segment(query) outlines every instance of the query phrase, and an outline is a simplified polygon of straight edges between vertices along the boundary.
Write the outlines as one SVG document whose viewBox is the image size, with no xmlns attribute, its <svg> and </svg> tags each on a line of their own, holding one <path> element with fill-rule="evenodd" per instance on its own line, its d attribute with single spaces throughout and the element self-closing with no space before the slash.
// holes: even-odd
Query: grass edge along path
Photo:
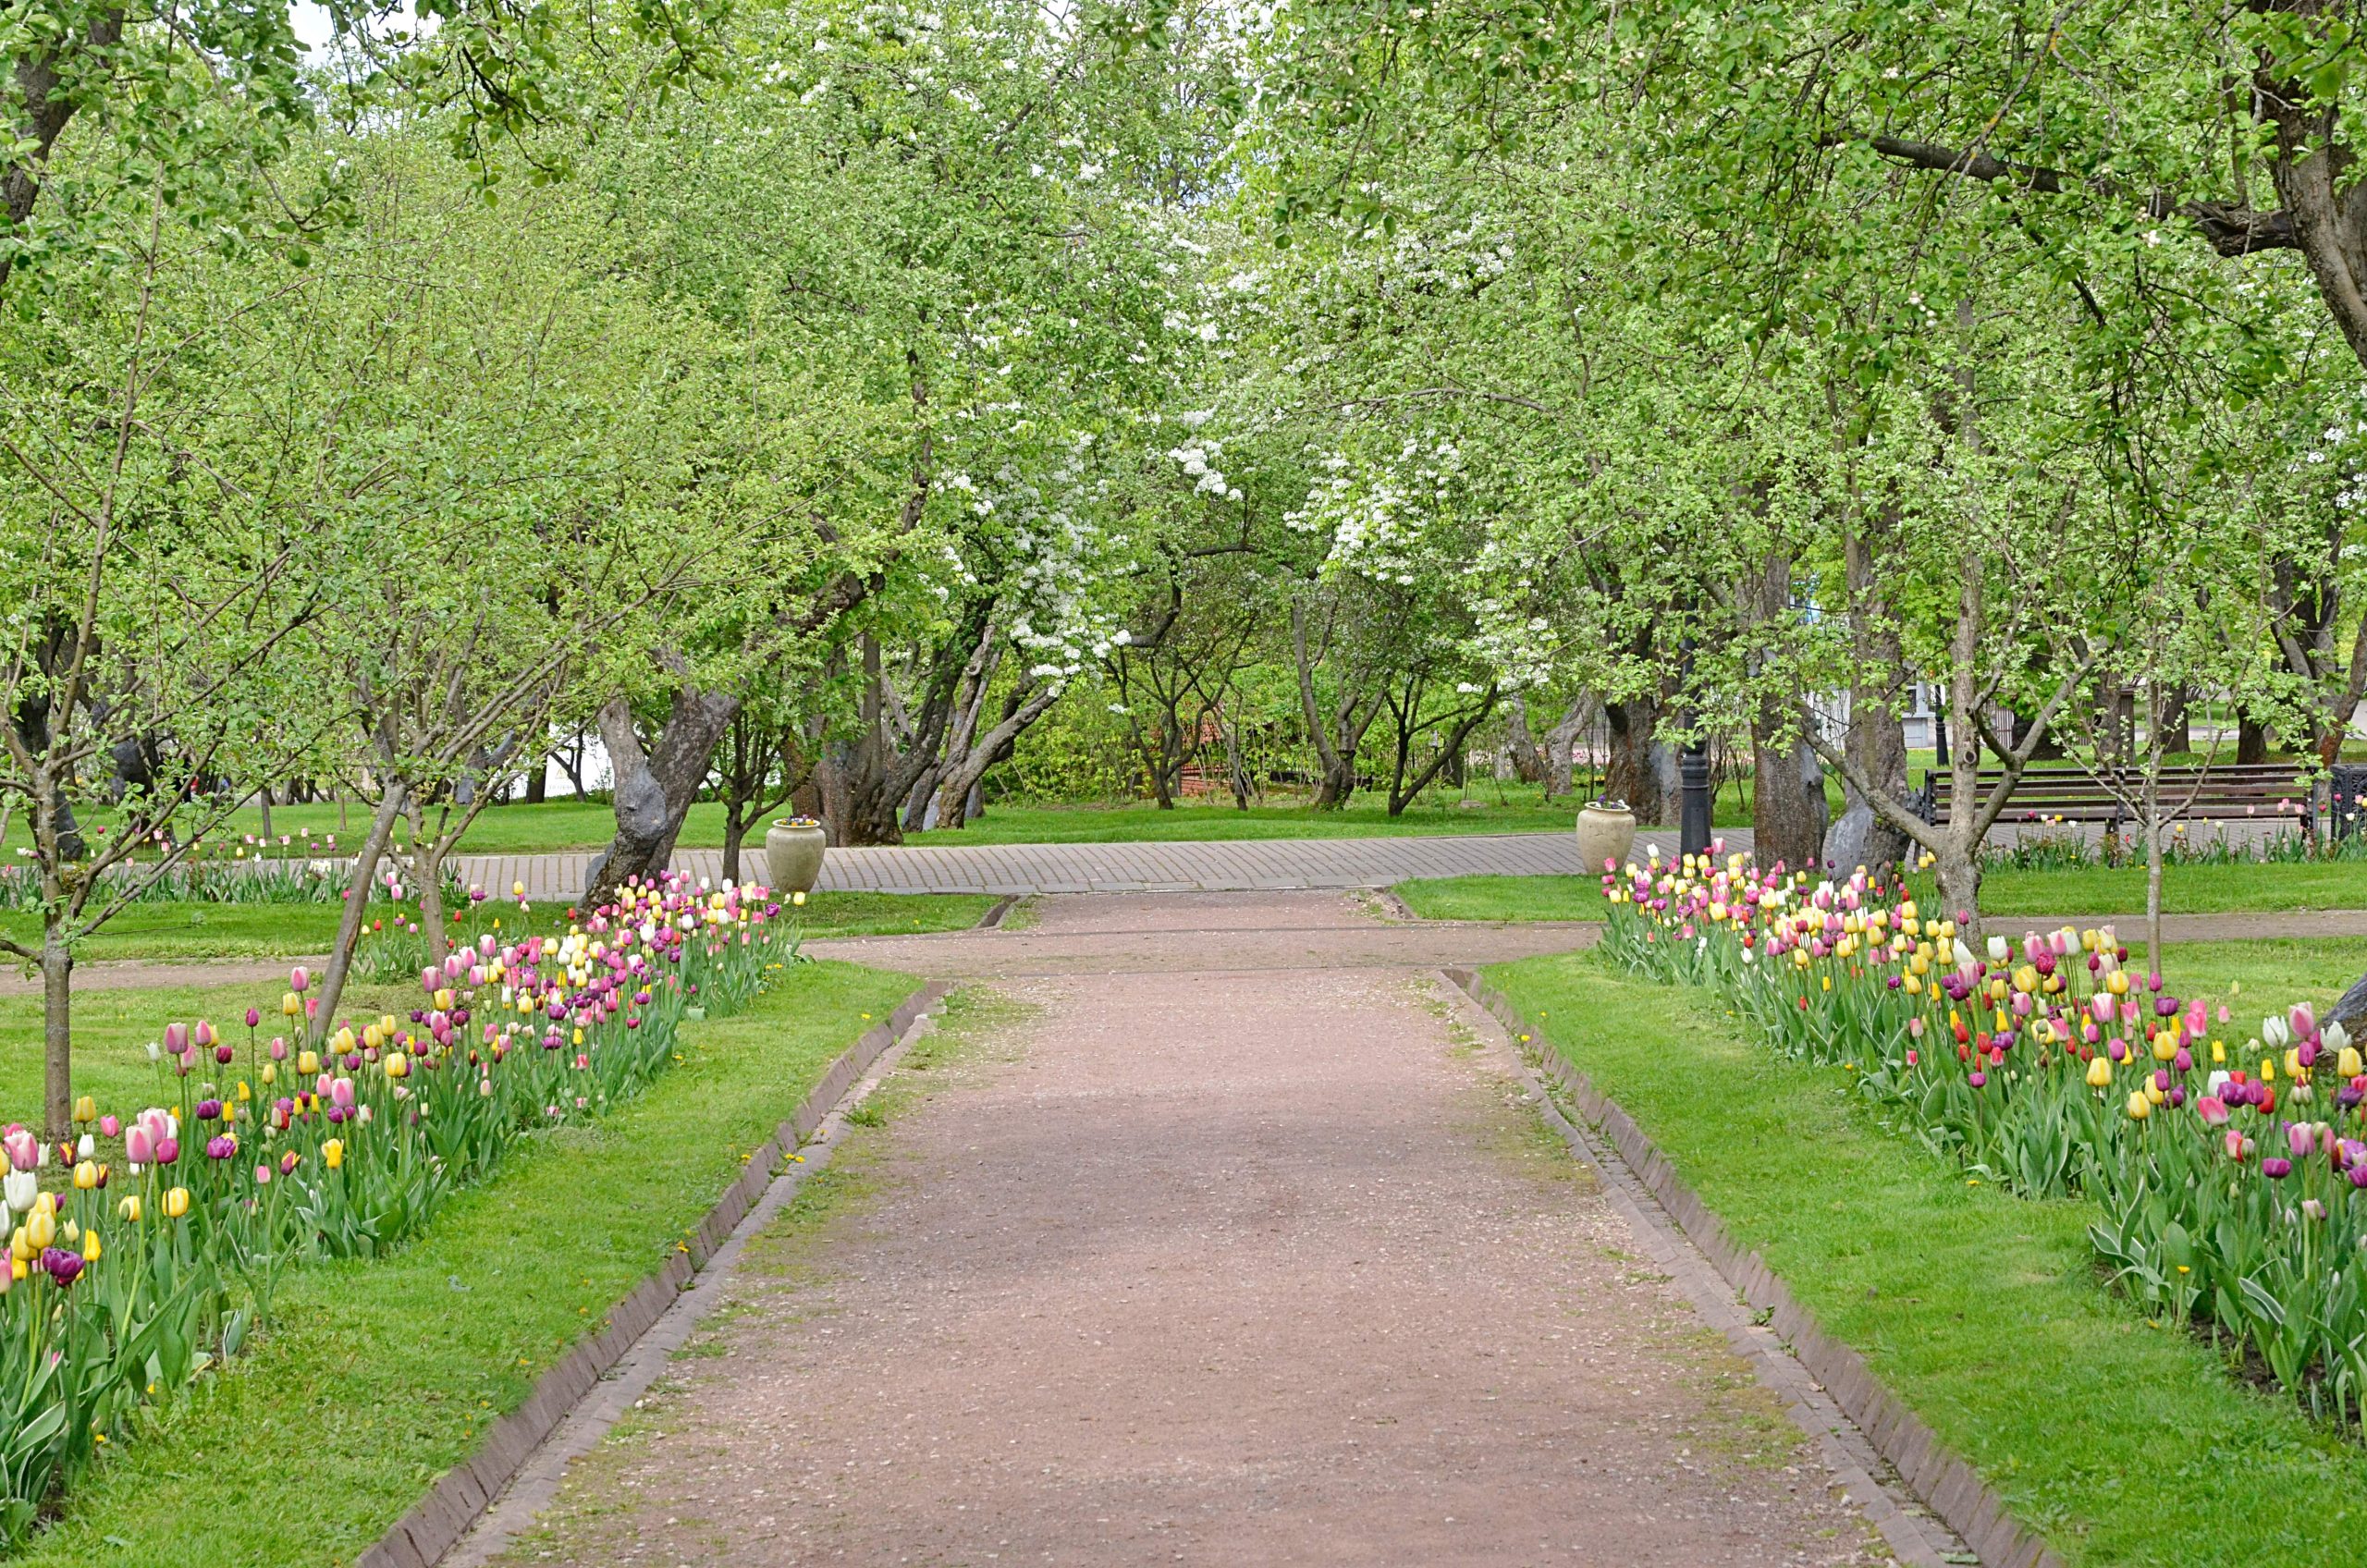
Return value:
<svg viewBox="0 0 2367 1568">
<path fill-rule="evenodd" d="M 2164 879 L 2164 911 L 2168 914 L 2275 913 L 2367 908 L 2367 863 L 2216 864 L 2169 868 Z M 1607 913 L 1598 876 L 1579 875 L 1478 876 L 1406 880 L 1392 889 L 1419 918 L 1508 922 L 1601 920 Z M 1984 916 L 2005 919 L 2110 916 L 2141 924 L 2145 898 L 2142 866 L 2105 869 L 1993 870 L 1984 877 L 1981 901 Z M 1928 876 L 1912 882 L 1918 897 L 1937 908 Z"/>
<path fill-rule="evenodd" d="M 183 1563 L 193 1568 L 350 1563 L 417 1501 L 437 1476 L 472 1454 L 489 1426 L 532 1395 L 537 1379 L 677 1248 L 839 1055 L 918 986 L 913 978 L 831 962 L 791 966 L 742 1013 L 682 1025 L 681 1061 L 600 1122 L 552 1131 L 509 1159 L 496 1179 L 455 1195 L 425 1233 L 382 1259 L 305 1267 L 280 1286 L 278 1325 L 227 1370 L 152 1416 L 132 1441 L 78 1487 L 56 1523 L 10 1565 Z"/>
<path fill-rule="evenodd" d="M 1982 1474 L 2019 1518 L 2072 1563 L 2302 1567 L 2351 1562 L 2367 1520 L 2367 1451 L 2308 1418 L 2293 1402 L 2238 1384 L 2201 1341 L 2152 1324 L 2104 1285 L 2085 1233 L 2095 1210 L 2084 1200 L 2028 1201 L 1966 1177 L 1958 1168 L 1883 1129 L 1849 1092 L 1845 1072 L 1800 1064 L 1742 1036 L 1737 1024 L 1679 989 L 1617 974 L 1600 955 L 1577 953 L 1493 966 L 1484 973 L 1536 1033 L 1627 1111 L 1745 1249 L 1757 1249 L 1828 1333 L 1856 1348 L 1889 1390 Z"/>
</svg>

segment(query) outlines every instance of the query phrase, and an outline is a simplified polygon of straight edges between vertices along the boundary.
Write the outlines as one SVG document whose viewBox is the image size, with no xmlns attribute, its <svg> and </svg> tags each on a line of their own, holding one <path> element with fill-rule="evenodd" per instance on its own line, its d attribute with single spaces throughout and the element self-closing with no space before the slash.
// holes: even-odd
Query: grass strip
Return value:
<svg viewBox="0 0 2367 1568">
<path fill-rule="evenodd" d="M 325 953 L 333 942 L 341 909 L 337 904 L 249 904 L 161 900 L 130 905 L 77 947 L 78 962 L 297 958 Z M 798 927 L 810 939 L 966 929 L 975 925 L 997 900 L 987 895 L 815 892 L 797 914 Z M 523 916 L 514 905 L 490 900 L 463 914 L 455 940 L 491 932 L 506 942 L 530 934 L 562 935 L 570 925 L 564 904 L 545 904 Z M 42 937 L 38 916 L 26 911 L 0 914 L 0 934 L 32 946 Z"/>
<path fill-rule="evenodd" d="M 1985 1475 L 2020 1517 L 2073 1563 L 2300 1567 L 2353 1562 L 2367 1519 L 2367 1452 L 2308 1418 L 2289 1400 L 2240 1384 L 2199 1339 L 2149 1322 L 2105 1288 L 2085 1235 L 2093 1209 L 2083 1201 L 2030 1202 L 1982 1184 L 1879 1124 L 1839 1072 L 1799 1064 L 1738 1035 L 1736 1023 L 1680 990 L 1616 974 L 1599 955 L 1576 953 L 1492 967 L 1487 977 L 1571 1061 L 1627 1110 L 1741 1243 L 1758 1249 L 1826 1329 L 1858 1350 L 1888 1387 Z M 2263 973 L 2234 950 L 2200 955 L 2213 976 Z"/>
<path fill-rule="evenodd" d="M 2367 862 L 2262 864 L 2213 864 L 2170 867 L 2164 876 L 2164 909 L 2166 913 L 2277 913 L 2367 907 Z M 1598 920 L 1605 915 L 1599 878 L 1580 876 L 1458 876 L 1401 883 L 1393 890 L 1423 918 L 1497 921 Z M 1996 870 L 1984 878 L 1981 896 L 1984 915 L 2005 918 L 2132 915 L 2142 912 L 2145 902 L 2145 872 L 2140 867 Z M 1932 900 L 1928 877 L 1918 880 L 1919 896 Z M 2128 927 L 2123 937 L 2142 934 Z"/>
<path fill-rule="evenodd" d="M 471 1453 L 486 1427 L 527 1397 L 536 1378 L 676 1248 L 835 1057 L 914 988 L 911 978 L 835 962 L 792 966 L 742 1014 L 683 1025 L 681 1062 L 602 1122 L 541 1133 L 490 1182 L 458 1194 L 415 1243 L 380 1260 L 303 1268 L 280 1287 L 278 1323 L 224 1374 L 152 1417 L 147 1429 L 79 1487 L 61 1517 L 17 1562 L 45 1565 L 176 1562 L 194 1568 L 348 1563 L 411 1505 L 435 1476 Z"/>
</svg>

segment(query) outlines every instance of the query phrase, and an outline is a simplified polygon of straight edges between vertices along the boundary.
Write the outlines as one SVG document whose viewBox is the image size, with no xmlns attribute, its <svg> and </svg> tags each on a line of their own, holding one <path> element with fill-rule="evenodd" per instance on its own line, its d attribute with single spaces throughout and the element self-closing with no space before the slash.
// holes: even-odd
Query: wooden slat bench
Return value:
<svg viewBox="0 0 2367 1568">
<path fill-rule="evenodd" d="M 2171 820 L 2287 820 L 2312 827 L 2312 789 L 2300 781 L 2293 763 L 2165 767 L 2159 772 L 2161 805 Z M 2003 823 L 2102 824 L 2115 833 L 2132 820 L 2132 813 L 2112 790 L 2083 768 L 2033 766 L 2023 771 L 1999 820 Z M 1923 797 L 1934 821 L 1944 818 L 1953 787 L 1952 775 L 1935 769 L 1926 773 Z M 2002 769 L 1982 768 L 1978 785 L 1984 793 L 2005 777 Z M 2140 785 L 2131 777 L 2127 791 L 2134 797 Z"/>
</svg>

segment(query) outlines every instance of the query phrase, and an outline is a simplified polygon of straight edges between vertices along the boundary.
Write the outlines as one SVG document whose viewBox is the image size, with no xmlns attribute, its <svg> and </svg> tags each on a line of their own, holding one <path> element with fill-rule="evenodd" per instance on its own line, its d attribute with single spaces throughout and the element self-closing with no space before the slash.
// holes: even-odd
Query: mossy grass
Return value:
<svg viewBox="0 0 2367 1568">
<path fill-rule="evenodd" d="M 1619 975 L 1599 953 L 1533 959 L 1487 972 L 1538 1032 L 1626 1109 L 1744 1244 L 1758 1249 L 1828 1329 L 1860 1350 L 1884 1382 L 1999 1488 L 2016 1513 L 2073 1563 L 2303 1568 L 2352 1562 L 2367 1525 L 2367 1448 L 2307 1417 L 2292 1400 L 2246 1385 L 2200 1338 L 2152 1321 L 2107 1288 L 2085 1236 L 2092 1212 L 2082 1200 L 2031 1202 L 1983 1184 L 1884 1126 L 1852 1094 L 1845 1072 L 1796 1063 L 1741 1034 L 1736 1023 L 1684 991 Z M 2329 998 L 2358 960 L 2357 944 L 2231 943 L 2179 949 L 2179 981 L 2272 1004 Z"/>
<path fill-rule="evenodd" d="M 166 1408 L 82 1485 L 19 1562 L 60 1567 L 172 1562 L 198 1568 L 349 1564 L 445 1470 L 471 1452 L 489 1424 L 527 1397 L 536 1378 L 673 1251 L 836 1056 L 910 994 L 912 979 L 834 962 L 791 966 L 742 1014 L 684 1025 L 681 1062 L 602 1122 L 541 1134 L 493 1181 L 457 1196 L 413 1243 L 377 1260 L 302 1268 L 280 1285 L 276 1324 L 225 1372 Z"/>
</svg>

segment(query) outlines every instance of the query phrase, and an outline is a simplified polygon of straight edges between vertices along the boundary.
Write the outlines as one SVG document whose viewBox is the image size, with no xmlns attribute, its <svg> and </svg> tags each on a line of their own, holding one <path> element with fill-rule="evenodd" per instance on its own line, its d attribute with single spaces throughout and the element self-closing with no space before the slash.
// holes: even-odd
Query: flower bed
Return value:
<svg viewBox="0 0 2367 1568">
<path fill-rule="evenodd" d="M 2103 1207 L 2091 1238 L 2125 1289 L 2152 1311 L 2208 1334 L 2237 1365 L 2258 1363 L 2318 1413 L 2343 1423 L 2367 1419 L 2367 1149 L 2361 1056 L 2337 1025 L 2320 1026 L 2306 1006 L 2263 1019 L 2257 1035 L 2234 1030 L 2231 1007 L 2169 992 L 2159 974 L 2135 975 L 2110 928 L 1989 939 L 1981 955 L 1967 949 L 1951 921 L 1925 919 L 1912 900 L 1858 876 L 1840 885 L 1760 873 L 1737 856 L 1606 876 L 1606 955 L 1637 973 L 1709 986 L 1785 1051 L 1848 1071 L 1859 1092 L 1981 1180 L 2035 1195 L 2080 1191 Z"/>
<path fill-rule="evenodd" d="M 264 1034 L 262 1010 L 248 1010 L 241 1041 L 202 1022 L 169 1024 L 154 1046 L 158 1102 L 126 1118 L 78 1102 L 79 1141 L 48 1147 L 21 1127 L 6 1130 L 6 1202 L 14 1223 L 0 1323 L 0 1540 L 21 1541 L 45 1499 L 72 1480 L 144 1402 L 166 1397 L 239 1348 L 252 1325 L 269 1320 L 275 1287 L 287 1268 L 315 1258 L 370 1256 L 417 1232 L 451 1192 L 493 1171 L 508 1150 L 540 1127 L 594 1118 L 669 1064 L 679 1021 L 739 1008 L 794 945 L 759 888 L 707 892 L 680 877 L 626 892 L 570 934 L 499 948 L 488 938 L 421 974 L 422 1007 L 337 1028 L 319 1047 Z M 301 969 L 276 1011 L 292 1027 L 308 1013 Z"/>
</svg>

